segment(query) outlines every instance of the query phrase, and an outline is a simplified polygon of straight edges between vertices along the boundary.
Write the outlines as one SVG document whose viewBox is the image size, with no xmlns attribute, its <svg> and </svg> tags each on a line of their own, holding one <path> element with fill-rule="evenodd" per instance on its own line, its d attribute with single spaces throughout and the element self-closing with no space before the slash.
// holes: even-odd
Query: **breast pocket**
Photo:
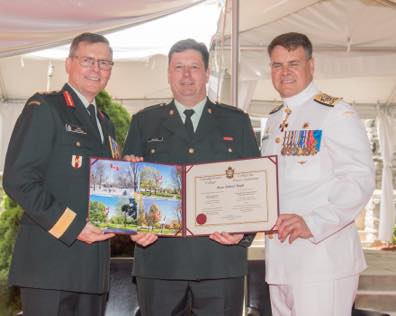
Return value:
<svg viewBox="0 0 396 316">
<path fill-rule="evenodd" d="M 82 134 L 66 133 L 60 137 L 59 144 L 60 149 L 65 151 L 68 152 L 72 152 L 76 154 L 82 155 L 82 154 L 86 155 L 89 154 L 92 149 L 92 145 L 87 136 L 87 135 Z"/>
<path fill-rule="evenodd" d="M 155 140 L 148 140 L 146 143 L 145 153 L 144 154 L 145 160 L 149 161 L 164 162 L 168 162 L 169 158 L 169 149 L 168 145 L 163 138 L 158 138 Z"/>
<path fill-rule="evenodd" d="M 240 149 L 238 148 L 238 144 L 233 137 L 228 138 L 230 139 L 221 139 L 213 140 L 210 144 L 209 148 L 214 154 L 216 160 L 229 160 L 236 159 L 240 158 Z"/>
<path fill-rule="evenodd" d="M 89 159 L 93 154 L 92 147 L 86 135 L 70 133 L 64 132 L 59 138 L 52 154 L 51 161 L 51 167 L 55 173 L 70 176 L 86 176 L 86 173 L 89 167 Z"/>
<path fill-rule="evenodd" d="M 307 180 L 311 181 L 320 178 L 321 174 L 321 161 L 320 156 L 321 155 L 317 154 L 313 156 L 290 156 L 286 157 L 286 169 L 285 176 L 295 181 L 302 181 Z"/>
</svg>

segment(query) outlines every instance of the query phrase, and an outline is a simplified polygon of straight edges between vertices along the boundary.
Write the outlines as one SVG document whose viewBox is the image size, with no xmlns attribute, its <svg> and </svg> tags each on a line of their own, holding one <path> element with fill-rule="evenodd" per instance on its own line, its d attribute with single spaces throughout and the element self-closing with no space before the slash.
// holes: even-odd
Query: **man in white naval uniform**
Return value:
<svg viewBox="0 0 396 316">
<path fill-rule="evenodd" d="M 369 144 L 365 130 L 354 109 L 339 98 L 334 98 L 320 92 L 313 83 L 314 61 L 312 57 L 312 44 L 305 35 L 297 33 L 286 33 L 275 38 L 268 47 L 273 85 L 282 98 L 283 104 L 271 111 L 266 127 L 262 145 L 262 155 L 278 155 L 279 173 L 280 215 L 275 226 L 278 231 L 277 235 L 266 235 L 266 280 L 270 286 L 271 305 L 274 316 L 350 316 L 358 284 L 359 273 L 367 267 L 354 220 L 368 201 L 374 189 L 374 168 Z"/>
</svg>

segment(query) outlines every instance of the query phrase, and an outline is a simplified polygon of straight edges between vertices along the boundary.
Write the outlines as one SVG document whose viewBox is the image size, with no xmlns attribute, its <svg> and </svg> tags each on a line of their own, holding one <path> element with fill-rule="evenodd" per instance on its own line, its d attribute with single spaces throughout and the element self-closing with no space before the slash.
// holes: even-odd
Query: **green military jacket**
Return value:
<svg viewBox="0 0 396 316">
<path fill-rule="evenodd" d="M 143 157 L 148 162 L 175 163 L 179 164 L 202 163 L 254 157 L 259 156 L 259 151 L 248 115 L 234 107 L 221 104 L 214 104 L 208 100 L 203 111 L 193 139 L 189 138 L 181 119 L 173 102 L 149 107 L 137 113 L 133 117 L 124 149 L 124 154 L 132 154 Z M 139 246 L 135 246 L 135 254 L 134 275 L 141 277 L 168 279 L 183 279 L 188 280 L 211 279 L 238 277 L 247 273 L 247 246 L 251 244 L 252 235 L 248 235 L 239 245 L 231 246 L 222 245 L 205 237 L 169 238 L 160 238 L 153 244 L 145 248 Z"/>
<path fill-rule="evenodd" d="M 66 84 L 61 91 L 45 94 L 36 94 L 28 100 L 15 126 L 9 145 L 6 157 L 3 180 L 4 190 L 21 205 L 24 210 L 18 233 L 9 275 L 9 284 L 15 286 L 74 291 L 90 293 L 104 293 L 108 291 L 110 250 L 108 241 L 94 243 L 89 245 L 76 239 L 85 225 L 88 216 L 89 156 L 111 157 L 108 136 L 115 137 L 114 127 L 109 120 L 102 112 L 97 113 L 103 132 L 104 144 L 91 121 L 87 110 L 73 90 Z"/>
</svg>

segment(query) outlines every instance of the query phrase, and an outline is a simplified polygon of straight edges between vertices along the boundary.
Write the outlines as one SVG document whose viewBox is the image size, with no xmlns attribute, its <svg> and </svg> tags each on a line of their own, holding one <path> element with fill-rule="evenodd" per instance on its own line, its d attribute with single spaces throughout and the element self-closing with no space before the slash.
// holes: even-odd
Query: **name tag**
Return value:
<svg viewBox="0 0 396 316">
<path fill-rule="evenodd" d="M 159 137 L 155 138 L 151 138 L 147 140 L 148 143 L 157 142 L 164 142 L 164 138 L 162 137 Z"/>
</svg>

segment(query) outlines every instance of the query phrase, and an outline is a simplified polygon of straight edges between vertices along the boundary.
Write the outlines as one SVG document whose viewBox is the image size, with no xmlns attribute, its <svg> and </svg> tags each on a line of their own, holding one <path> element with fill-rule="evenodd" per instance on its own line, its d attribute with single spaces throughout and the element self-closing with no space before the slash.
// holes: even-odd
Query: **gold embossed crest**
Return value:
<svg viewBox="0 0 396 316">
<path fill-rule="evenodd" d="M 235 172 L 233 168 L 230 166 L 229 166 L 226 171 L 225 173 L 227 178 L 230 179 L 232 179 L 234 175 L 234 171 Z"/>
</svg>

